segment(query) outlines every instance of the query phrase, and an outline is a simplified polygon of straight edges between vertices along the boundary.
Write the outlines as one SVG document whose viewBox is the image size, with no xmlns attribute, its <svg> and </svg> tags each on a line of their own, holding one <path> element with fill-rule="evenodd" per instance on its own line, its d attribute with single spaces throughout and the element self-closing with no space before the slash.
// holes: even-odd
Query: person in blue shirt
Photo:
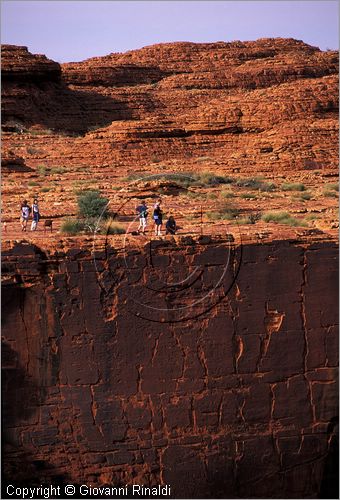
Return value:
<svg viewBox="0 0 340 500">
<path fill-rule="evenodd" d="M 138 213 L 139 217 L 139 224 L 138 231 L 139 233 L 141 229 L 144 235 L 147 223 L 147 217 L 148 213 L 146 204 L 145 200 L 143 200 L 140 205 L 136 207 L 136 212 Z"/>
</svg>

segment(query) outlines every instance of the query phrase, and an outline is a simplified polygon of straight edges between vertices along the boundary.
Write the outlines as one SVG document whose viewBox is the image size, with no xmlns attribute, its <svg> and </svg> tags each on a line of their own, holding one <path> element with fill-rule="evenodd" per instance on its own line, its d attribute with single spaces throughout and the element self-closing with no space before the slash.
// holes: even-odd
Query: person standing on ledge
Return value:
<svg viewBox="0 0 340 500">
<path fill-rule="evenodd" d="M 40 217 L 38 202 L 37 198 L 33 200 L 32 209 L 32 218 L 33 218 L 31 226 L 31 231 L 35 231 L 37 229 L 37 225 L 39 221 Z"/>
<path fill-rule="evenodd" d="M 141 229 L 144 235 L 147 223 L 147 214 L 148 216 L 147 208 L 145 200 L 143 200 L 140 205 L 136 207 L 136 210 L 139 215 L 139 224 L 138 231 L 139 233 Z"/>
<path fill-rule="evenodd" d="M 160 207 L 161 202 L 160 198 L 155 205 L 154 208 L 153 217 L 155 224 L 155 235 L 157 236 L 161 236 L 162 218 L 162 211 Z"/>
<path fill-rule="evenodd" d="M 27 200 L 24 200 L 21 205 L 21 214 L 20 221 L 21 223 L 22 231 L 26 231 L 27 229 L 27 221 L 28 221 L 31 210 L 27 202 Z"/>
</svg>

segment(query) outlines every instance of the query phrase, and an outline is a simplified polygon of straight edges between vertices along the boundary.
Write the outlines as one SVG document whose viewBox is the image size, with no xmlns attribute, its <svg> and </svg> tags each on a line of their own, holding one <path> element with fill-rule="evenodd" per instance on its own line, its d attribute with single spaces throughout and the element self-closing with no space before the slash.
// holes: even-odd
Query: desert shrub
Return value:
<svg viewBox="0 0 340 500">
<path fill-rule="evenodd" d="M 323 193 L 324 196 L 327 197 L 336 198 L 338 197 L 338 193 L 336 191 L 324 190 Z"/>
<path fill-rule="evenodd" d="M 194 174 L 194 175 L 196 179 L 196 183 L 201 184 L 214 185 L 225 184 L 229 184 L 233 182 L 233 179 L 228 176 L 222 176 L 209 172 L 203 172 L 200 174 Z"/>
<path fill-rule="evenodd" d="M 305 226 L 306 222 L 302 220 L 299 220 L 291 216 L 292 215 L 287 212 L 284 211 L 280 212 L 268 212 L 262 215 L 262 220 L 265 222 L 272 222 L 293 226 Z"/>
<path fill-rule="evenodd" d="M 239 198 L 246 199 L 257 199 L 257 195 L 254 193 L 243 193 L 239 195 L 241 197 Z"/>
<path fill-rule="evenodd" d="M 311 194 L 308 192 L 301 192 L 293 197 L 293 199 L 304 201 L 310 200 L 311 198 Z"/>
<path fill-rule="evenodd" d="M 67 219 L 62 222 L 61 228 L 61 232 L 65 234 L 72 235 L 76 235 L 80 233 L 84 230 L 84 222 L 76 219 Z"/>
<path fill-rule="evenodd" d="M 217 199 L 217 195 L 214 193 L 207 193 L 207 199 L 211 199 L 213 200 Z"/>
<path fill-rule="evenodd" d="M 339 191 L 339 187 L 338 183 L 328 183 L 330 184 L 326 184 L 325 188 L 328 190 L 333 190 L 338 192 Z"/>
<path fill-rule="evenodd" d="M 43 165 L 38 165 L 37 167 L 37 171 L 39 175 L 45 176 L 46 174 L 46 167 Z"/>
<path fill-rule="evenodd" d="M 281 189 L 284 191 L 305 191 L 306 188 L 305 188 L 304 184 L 300 183 L 284 183 L 281 185 Z"/>
<path fill-rule="evenodd" d="M 32 187 L 39 186 L 39 182 L 33 181 L 28 181 L 28 186 Z"/>
<path fill-rule="evenodd" d="M 252 224 L 250 217 L 245 217 L 237 219 L 237 223 L 240 225 Z"/>
<path fill-rule="evenodd" d="M 267 192 L 272 191 L 276 189 L 276 185 L 273 183 L 269 183 L 265 182 L 262 178 L 256 177 L 252 177 L 254 178 L 241 178 L 236 180 L 235 183 L 237 187 L 241 187 L 242 188 L 244 187 L 256 190 L 265 191 Z"/>
<path fill-rule="evenodd" d="M 123 234 L 126 232 L 123 226 L 116 221 L 112 218 L 110 218 L 106 220 L 101 225 L 101 232 L 105 234 L 111 235 L 116 234 Z"/>
<path fill-rule="evenodd" d="M 50 173 L 53 175 L 54 174 L 61 174 L 66 172 L 66 168 L 64 167 L 54 167 L 50 169 Z"/>
<path fill-rule="evenodd" d="M 239 214 L 239 212 L 237 208 L 231 206 L 226 204 L 226 205 L 221 206 L 218 210 L 207 212 L 207 217 L 212 220 L 231 220 L 236 218 Z"/>
<path fill-rule="evenodd" d="M 26 150 L 28 154 L 33 155 L 37 155 L 42 154 L 42 151 L 38 149 L 31 147 L 27 147 Z"/>
<path fill-rule="evenodd" d="M 307 220 L 314 221 L 312 220 L 317 220 L 321 217 L 316 214 L 312 213 L 311 213 L 307 215 L 306 215 L 305 219 Z"/>
<path fill-rule="evenodd" d="M 235 194 L 233 192 L 229 191 L 221 191 L 221 196 L 228 199 L 236 197 L 235 196 Z"/>
<path fill-rule="evenodd" d="M 41 190 L 41 192 L 48 192 L 53 188 L 51 187 L 42 187 Z"/>
<path fill-rule="evenodd" d="M 196 158 L 196 162 L 204 162 L 206 161 L 214 159 L 208 156 L 203 156 L 201 157 Z"/>
<path fill-rule="evenodd" d="M 106 215 L 106 207 L 108 203 L 108 199 L 101 196 L 100 192 L 96 190 L 89 190 L 79 193 L 77 201 L 78 205 L 79 213 L 82 217 L 87 218 L 98 217 Z"/>
</svg>

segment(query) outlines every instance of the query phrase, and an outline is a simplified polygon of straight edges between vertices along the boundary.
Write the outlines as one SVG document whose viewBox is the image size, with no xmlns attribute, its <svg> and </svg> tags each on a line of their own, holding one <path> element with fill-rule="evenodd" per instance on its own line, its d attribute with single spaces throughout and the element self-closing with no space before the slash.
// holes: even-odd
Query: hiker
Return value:
<svg viewBox="0 0 340 500">
<path fill-rule="evenodd" d="M 139 233 L 142 228 L 142 233 L 145 234 L 145 231 L 147 223 L 147 214 L 148 216 L 147 206 L 145 200 L 143 200 L 140 205 L 136 207 L 136 211 L 139 215 L 139 226 L 137 230 L 138 232 Z"/>
<path fill-rule="evenodd" d="M 162 219 L 162 211 L 160 207 L 161 200 L 159 199 L 154 206 L 153 218 L 155 223 L 155 234 L 156 236 L 160 236 L 161 235 Z"/>
<path fill-rule="evenodd" d="M 177 227 L 176 222 L 173 216 L 169 216 L 169 218 L 166 223 L 166 234 L 176 235 L 175 234 L 178 228 Z"/>
<path fill-rule="evenodd" d="M 37 225 L 40 218 L 39 208 L 37 199 L 35 199 L 33 200 L 32 209 L 32 218 L 31 231 L 35 231 L 37 229 Z"/>
<path fill-rule="evenodd" d="M 27 227 L 27 222 L 29 218 L 31 210 L 27 202 L 27 200 L 24 200 L 21 205 L 21 214 L 20 221 L 21 223 L 22 231 L 26 231 Z"/>
</svg>

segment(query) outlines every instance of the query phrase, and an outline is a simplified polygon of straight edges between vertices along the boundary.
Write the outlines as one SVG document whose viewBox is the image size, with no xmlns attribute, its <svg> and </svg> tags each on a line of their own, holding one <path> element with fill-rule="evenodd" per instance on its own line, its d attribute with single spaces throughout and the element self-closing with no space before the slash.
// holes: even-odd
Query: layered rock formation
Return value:
<svg viewBox="0 0 340 500">
<path fill-rule="evenodd" d="M 85 136 L 71 141 L 72 152 L 65 153 L 71 159 L 89 164 L 145 165 L 155 158 L 160 161 L 174 159 L 190 162 L 192 158 L 208 155 L 218 162 L 220 168 L 252 168 L 256 170 L 267 171 L 275 169 L 300 170 L 307 168 L 334 168 L 337 162 L 337 149 L 336 145 L 338 97 L 337 84 L 338 60 L 336 52 L 324 52 L 296 40 L 284 39 L 265 39 L 254 42 L 239 42 L 206 44 L 178 43 L 157 45 L 125 53 L 90 59 L 81 63 L 67 63 L 60 66 L 13 46 L 3 46 L 3 123 L 16 119 L 26 125 L 39 124 L 58 133 L 80 134 Z M 51 136 L 44 145 L 52 159 L 59 156 Z M 90 134 L 92 129 L 101 129 Z"/>
<path fill-rule="evenodd" d="M 337 307 L 337 247 L 333 241 L 275 241 L 262 244 L 245 244 L 203 237 L 196 241 L 153 242 L 142 249 L 103 247 L 82 247 L 48 252 L 25 242 L 4 249 L 3 263 L 4 289 L 3 331 L 5 480 L 25 484 L 58 483 L 127 485 L 135 483 L 147 485 L 169 484 L 173 498 L 316 498 L 335 481 L 327 464 L 334 454 L 331 444 L 337 413 L 336 367 L 338 362 Z"/>
</svg>

